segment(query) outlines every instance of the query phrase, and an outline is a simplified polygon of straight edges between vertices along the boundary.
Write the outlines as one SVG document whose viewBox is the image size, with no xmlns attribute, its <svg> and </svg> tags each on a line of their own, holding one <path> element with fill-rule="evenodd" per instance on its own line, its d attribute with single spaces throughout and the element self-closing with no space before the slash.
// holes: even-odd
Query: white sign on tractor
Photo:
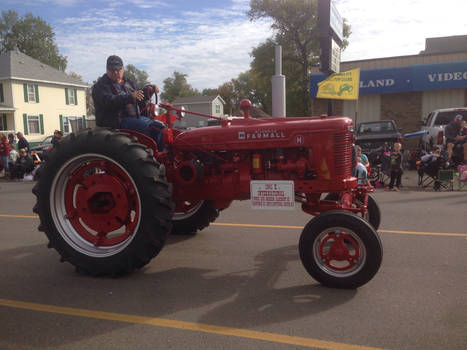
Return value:
<svg viewBox="0 0 467 350">
<path fill-rule="evenodd" d="M 265 209 L 288 210 L 295 210 L 295 204 L 294 181 L 272 181 L 254 180 L 250 182 L 251 198 L 251 205 L 253 209 Z"/>
</svg>

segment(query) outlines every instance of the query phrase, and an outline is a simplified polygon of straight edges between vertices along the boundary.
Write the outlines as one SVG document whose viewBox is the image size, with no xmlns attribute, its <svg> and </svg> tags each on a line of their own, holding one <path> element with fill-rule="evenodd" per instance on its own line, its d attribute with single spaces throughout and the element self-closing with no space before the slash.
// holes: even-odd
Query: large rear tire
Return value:
<svg viewBox="0 0 467 350">
<path fill-rule="evenodd" d="M 351 213 L 334 211 L 321 214 L 312 219 L 305 227 L 300 237 L 299 250 L 302 263 L 312 277 L 324 285 L 336 288 L 357 288 L 371 280 L 378 270 L 382 261 L 382 246 L 378 235 L 368 223 L 359 217 Z"/>
<path fill-rule="evenodd" d="M 49 154 L 49 159 L 38 171 L 38 181 L 32 190 L 38 199 L 33 211 L 40 216 L 39 230 L 45 232 L 49 240 L 49 246 L 57 250 L 61 257 L 61 261 L 67 261 L 74 265 L 78 271 L 93 275 L 116 275 L 133 271 L 145 265 L 160 252 L 170 231 L 173 206 L 171 199 L 171 188 L 165 177 L 165 168 L 153 159 L 152 152 L 127 134 L 105 129 L 85 130 L 77 134 L 72 134 L 62 140 Z"/>
<path fill-rule="evenodd" d="M 211 222 L 214 222 L 217 218 L 219 214 L 219 210 L 214 206 L 212 201 L 206 200 L 200 200 L 196 201 L 181 201 L 176 203 L 175 211 L 172 220 L 172 229 L 171 233 L 175 235 L 195 235 L 199 229 L 201 230 L 209 226 Z"/>
</svg>

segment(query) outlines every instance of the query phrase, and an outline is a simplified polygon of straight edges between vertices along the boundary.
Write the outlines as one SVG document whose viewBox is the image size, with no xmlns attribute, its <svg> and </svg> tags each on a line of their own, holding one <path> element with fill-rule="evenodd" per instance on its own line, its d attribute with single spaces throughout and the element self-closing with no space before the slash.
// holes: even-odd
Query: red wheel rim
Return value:
<svg viewBox="0 0 467 350">
<path fill-rule="evenodd" d="M 66 214 L 72 225 L 82 238 L 96 246 L 111 246 L 121 243 L 134 233 L 136 222 L 134 218 L 139 216 L 139 207 L 136 195 L 136 190 L 133 186 L 128 176 L 121 168 L 110 162 L 98 160 L 77 169 L 70 176 L 65 192 Z M 124 233 L 109 236 L 110 233 L 115 231 L 125 226 Z M 132 211 L 137 215 L 131 215 Z"/>
<path fill-rule="evenodd" d="M 345 271 L 354 268 L 359 259 L 359 247 L 357 242 L 349 235 L 344 233 L 338 234 L 330 234 L 321 242 L 320 249 L 320 255 L 323 262 L 330 268 L 337 271 Z M 344 267 L 342 264 L 336 264 L 336 262 L 344 263 Z"/>
<path fill-rule="evenodd" d="M 355 232 L 347 228 L 341 227 L 330 227 L 319 234 L 314 241 L 313 246 L 313 252 L 314 260 L 320 269 L 324 271 L 328 274 L 337 277 L 348 277 L 355 274 L 364 266 L 366 259 L 366 250 L 362 240 Z"/>
<path fill-rule="evenodd" d="M 83 154 L 71 159 L 61 167 L 55 176 L 50 195 L 50 205 L 52 217 L 59 233 L 67 243 L 80 252 L 93 257 L 104 257 L 114 255 L 129 245 L 137 233 L 142 215 L 139 195 L 136 185 L 131 176 L 121 164 L 112 159 L 100 154 Z"/>
</svg>

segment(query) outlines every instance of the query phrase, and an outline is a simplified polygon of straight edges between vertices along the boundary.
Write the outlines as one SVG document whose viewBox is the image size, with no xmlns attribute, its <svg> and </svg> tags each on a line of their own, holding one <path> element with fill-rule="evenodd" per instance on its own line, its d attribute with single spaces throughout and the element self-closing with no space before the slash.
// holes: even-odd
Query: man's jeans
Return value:
<svg viewBox="0 0 467 350">
<path fill-rule="evenodd" d="M 165 125 L 161 122 L 152 120 L 146 117 L 141 116 L 139 117 L 126 117 L 121 119 L 120 124 L 120 128 L 124 129 L 128 129 L 137 131 L 152 138 L 156 141 L 158 147 L 158 151 L 163 151 L 162 132 L 161 130 L 165 128 Z"/>
<path fill-rule="evenodd" d="M 8 160 L 9 162 L 9 157 L 7 156 L 0 156 L 1 163 L 5 171 L 5 172 L 9 172 L 9 165 Z"/>
</svg>

